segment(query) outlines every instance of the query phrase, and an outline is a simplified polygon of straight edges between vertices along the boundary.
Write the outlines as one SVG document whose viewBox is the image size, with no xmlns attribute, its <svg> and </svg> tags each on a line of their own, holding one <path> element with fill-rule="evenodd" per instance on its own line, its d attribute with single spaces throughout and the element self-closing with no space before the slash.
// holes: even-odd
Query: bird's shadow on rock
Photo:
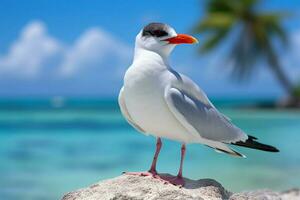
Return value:
<svg viewBox="0 0 300 200">
<path fill-rule="evenodd" d="M 183 187 L 183 188 L 188 189 L 197 189 L 203 187 L 207 187 L 211 186 L 216 187 L 222 189 L 224 189 L 222 185 L 223 184 L 221 184 L 215 180 L 211 179 L 205 179 L 193 180 L 186 178 L 184 178 L 185 183 Z M 161 174 L 159 175 L 163 178 L 164 177 L 170 178 L 174 177 L 175 179 L 175 176 L 168 174 Z"/>
<path fill-rule="evenodd" d="M 223 188 L 221 184 L 216 181 L 212 179 L 200 179 L 196 181 L 194 180 L 186 179 L 185 177 L 185 180 L 189 180 L 190 181 L 186 181 L 184 186 L 183 187 L 187 189 L 197 189 L 202 187 L 215 186 L 213 187 Z"/>
<path fill-rule="evenodd" d="M 233 194 L 225 189 L 224 188 L 221 183 L 217 182 L 216 180 L 210 179 L 205 179 L 193 180 L 186 178 L 184 178 L 184 182 L 186 183 L 182 186 L 182 188 L 190 190 L 203 188 L 205 190 L 204 188 L 208 187 L 212 187 L 217 188 L 218 193 L 221 194 L 223 200 L 224 199 L 229 199 L 229 197 Z M 167 177 L 175 177 L 175 176 L 168 174 L 161 174 L 162 176 Z"/>
</svg>

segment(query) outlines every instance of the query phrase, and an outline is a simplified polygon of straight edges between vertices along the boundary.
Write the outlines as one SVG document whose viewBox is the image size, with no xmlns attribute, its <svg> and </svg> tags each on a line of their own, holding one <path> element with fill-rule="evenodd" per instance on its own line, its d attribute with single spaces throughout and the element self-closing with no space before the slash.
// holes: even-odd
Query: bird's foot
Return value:
<svg viewBox="0 0 300 200">
<path fill-rule="evenodd" d="M 154 178 L 158 178 L 159 176 L 156 170 L 155 169 L 151 169 L 145 172 L 123 172 L 123 174 L 131 175 L 142 176 L 152 176 Z"/>
<path fill-rule="evenodd" d="M 183 187 L 185 183 L 184 178 L 181 176 L 175 176 L 177 177 L 171 176 L 166 176 L 161 178 L 167 182 L 165 183 L 168 183 L 176 186 Z"/>
<path fill-rule="evenodd" d="M 129 175 L 140 176 L 144 177 L 151 176 L 153 178 L 163 182 L 165 184 L 169 183 L 169 181 L 168 181 L 163 178 L 154 170 L 148 170 L 150 171 L 142 172 L 123 172 L 123 174 Z"/>
<path fill-rule="evenodd" d="M 154 172 L 145 171 L 147 172 L 123 172 L 123 174 L 130 175 L 141 176 L 145 177 L 148 176 L 152 176 L 153 177 L 157 175 L 157 173 L 152 173 Z"/>
</svg>

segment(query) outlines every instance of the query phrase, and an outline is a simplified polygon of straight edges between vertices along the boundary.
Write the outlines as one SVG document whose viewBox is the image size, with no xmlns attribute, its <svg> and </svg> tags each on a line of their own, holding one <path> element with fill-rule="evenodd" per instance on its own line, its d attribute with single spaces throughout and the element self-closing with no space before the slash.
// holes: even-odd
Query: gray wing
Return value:
<svg viewBox="0 0 300 200">
<path fill-rule="evenodd" d="M 123 90 L 124 90 L 123 87 L 122 87 L 119 94 L 118 101 L 120 109 L 122 114 L 130 125 L 131 125 L 137 130 L 141 132 L 145 132 L 144 133 L 146 132 L 131 119 L 133 118 L 131 118 L 126 106 L 124 99 Z"/>
<path fill-rule="evenodd" d="M 198 92 L 192 89 L 194 88 L 189 88 L 190 91 L 189 94 L 182 89 L 172 87 L 166 89 L 165 94 L 165 100 L 169 108 L 174 115 L 182 125 L 188 129 L 191 133 L 200 135 L 203 138 L 215 141 L 229 143 L 237 141 L 243 141 L 247 139 L 247 136 L 244 132 L 234 125 L 225 117 L 210 103 L 208 99 L 205 101 L 201 101 L 201 98 L 192 95 Z"/>
<path fill-rule="evenodd" d="M 176 78 L 177 79 L 173 82 L 175 87 L 175 88 L 179 88 L 180 90 L 184 91 L 189 95 L 194 97 L 195 98 L 208 106 L 215 108 L 218 112 L 221 115 L 229 121 L 231 121 L 231 119 L 226 116 L 218 111 L 211 102 L 207 96 L 198 85 L 193 82 L 190 78 L 182 74 L 180 74 L 173 70 L 174 71 L 170 71 L 174 76 L 173 75 L 173 80 L 175 76 Z"/>
</svg>

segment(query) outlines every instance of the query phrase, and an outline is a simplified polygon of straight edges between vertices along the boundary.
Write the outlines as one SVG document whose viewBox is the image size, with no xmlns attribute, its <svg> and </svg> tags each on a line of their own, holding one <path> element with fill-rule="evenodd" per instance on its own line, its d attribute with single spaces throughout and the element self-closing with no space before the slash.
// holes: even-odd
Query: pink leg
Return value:
<svg viewBox="0 0 300 200">
<path fill-rule="evenodd" d="M 157 175 L 156 166 L 157 161 L 158 157 L 159 154 L 162 146 L 162 143 L 160 138 L 157 138 L 156 149 L 153 159 L 151 166 L 151 167 L 148 172 L 152 173 L 153 175 Z"/>
<path fill-rule="evenodd" d="M 159 153 L 160 153 L 160 150 L 162 146 L 161 138 L 157 137 L 159 138 L 157 138 L 156 149 L 153 159 L 150 169 L 146 172 L 126 172 L 126 174 L 131 175 L 148 176 L 152 176 L 156 178 L 160 179 L 156 170 L 156 165 Z"/>
<path fill-rule="evenodd" d="M 177 177 L 181 177 L 182 178 L 183 163 L 185 155 L 186 147 L 184 143 L 181 148 L 181 158 L 179 171 Z"/>
<path fill-rule="evenodd" d="M 183 186 L 184 186 L 184 181 L 182 173 L 183 169 L 183 163 L 185 155 L 186 147 L 184 143 L 181 148 L 181 158 L 179 171 L 176 177 L 164 177 L 165 180 L 170 183 L 174 185 Z"/>
</svg>

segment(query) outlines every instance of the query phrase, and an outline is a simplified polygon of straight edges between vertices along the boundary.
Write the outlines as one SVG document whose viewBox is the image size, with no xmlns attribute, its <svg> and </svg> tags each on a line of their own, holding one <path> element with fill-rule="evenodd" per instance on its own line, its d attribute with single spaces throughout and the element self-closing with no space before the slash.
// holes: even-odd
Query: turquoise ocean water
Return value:
<svg viewBox="0 0 300 200">
<path fill-rule="evenodd" d="M 100 180 L 117 176 L 124 171 L 136 171 L 147 170 L 151 161 L 155 146 L 155 139 L 138 133 L 125 122 L 120 113 L 116 102 L 108 100 L 71 100 L 56 99 L 52 100 L 0 100 L 0 199 L 11 200 L 48 200 L 58 199 L 66 192 L 81 188 Z M 231 105 L 237 105 L 239 101 L 228 101 L 216 102 L 221 111 L 231 118 L 233 122 L 250 134 L 257 137 L 264 142 L 277 146 L 282 152 L 275 154 L 240 148 L 235 148 L 247 155 L 247 159 L 231 157 L 224 154 L 219 154 L 208 148 L 198 144 L 188 145 L 184 169 L 184 175 L 190 179 L 213 178 L 217 180 L 230 190 L 237 191 L 265 188 L 281 190 L 300 186 L 300 111 L 292 111 L 245 109 L 232 108 Z M 180 144 L 163 139 L 164 143 L 158 163 L 158 171 L 176 174 L 178 168 L 180 156 Z"/>
</svg>

